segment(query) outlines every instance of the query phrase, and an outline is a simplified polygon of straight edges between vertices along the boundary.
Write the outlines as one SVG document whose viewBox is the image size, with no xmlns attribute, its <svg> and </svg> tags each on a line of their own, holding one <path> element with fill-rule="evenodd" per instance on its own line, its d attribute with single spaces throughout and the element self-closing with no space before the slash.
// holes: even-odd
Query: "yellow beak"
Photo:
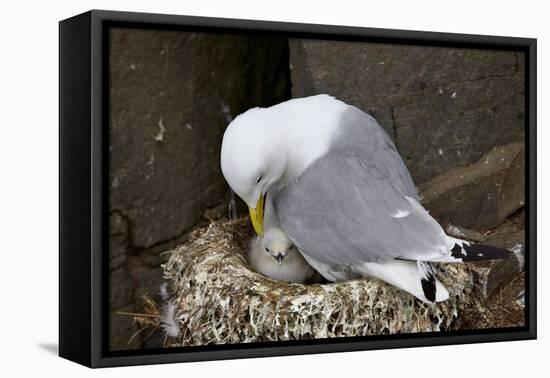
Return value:
<svg viewBox="0 0 550 378">
<path fill-rule="evenodd" d="M 263 231 L 264 207 L 265 195 L 260 195 L 255 208 L 249 208 L 250 217 L 252 222 L 253 227 L 258 236 L 263 236 Z"/>
</svg>

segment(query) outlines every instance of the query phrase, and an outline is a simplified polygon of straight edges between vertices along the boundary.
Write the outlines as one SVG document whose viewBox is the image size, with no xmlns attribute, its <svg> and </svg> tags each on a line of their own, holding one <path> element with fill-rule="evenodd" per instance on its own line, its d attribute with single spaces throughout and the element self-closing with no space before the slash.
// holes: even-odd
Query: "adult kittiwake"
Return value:
<svg viewBox="0 0 550 378">
<path fill-rule="evenodd" d="M 312 266 L 328 280 L 339 281 L 366 276 L 379 278 L 429 303 L 443 301 L 448 298 L 447 290 L 436 277 L 433 262 L 459 262 L 475 260 L 503 258 L 509 255 L 508 251 L 493 247 L 470 243 L 446 235 L 442 228 L 422 206 L 414 184 L 406 166 L 388 135 L 369 114 L 327 95 L 318 95 L 310 97 L 290 100 L 268 108 L 253 108 L 236 117 L 226 129 L 221 147 L 221 166 L 224 177 L 230 186 L 248 205 L 253 226 L 258 235 L 263 235 L 264 197 L 269 193 L 282 228 L 287 236 Z"/>
</svg>

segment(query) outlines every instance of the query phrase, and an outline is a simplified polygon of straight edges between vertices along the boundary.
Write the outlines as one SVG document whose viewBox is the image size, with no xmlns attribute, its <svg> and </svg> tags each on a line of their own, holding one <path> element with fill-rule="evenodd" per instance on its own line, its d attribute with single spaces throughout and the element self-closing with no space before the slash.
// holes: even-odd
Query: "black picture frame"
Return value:
<svg viewBox="0 0 550 378">
<path fill-rule="evenodd" d="M 536 59 L 536 39 L 396 30 L 289 23 L 94 10 L 59 22 L 59 71 L 60 183 L 59 311 L 59 356 L 90 367 L 100 367 L 256 357 L 457 344 L 536 339 Z M 525 326 L 518 328 L 397 335 L 285 342 L 210 346 L 131 351 L 109 351 L 107 342 L 108 270 L 108 126 L 108 28 L 115 26 L 171 30 L 213 30 L 226 32 L 283 34 L 301 37 L 454 47 L 511 50 L 524 51 L 526 59 L 525 79 L 526 165 L 526 236 L 525 277 L 526 287 Z"/>
</svg>

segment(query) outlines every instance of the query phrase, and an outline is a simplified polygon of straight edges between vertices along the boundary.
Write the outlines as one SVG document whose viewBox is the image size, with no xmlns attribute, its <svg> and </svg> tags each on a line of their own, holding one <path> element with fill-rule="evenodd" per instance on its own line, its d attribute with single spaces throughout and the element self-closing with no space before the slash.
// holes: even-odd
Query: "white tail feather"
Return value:
<svg viewBox="0 0 550 378">
<path fill-rule="evenodd" d="M 400 289 L 413 295 L 426 303 L 434 303 L 425 296 L 422 286 L 422 280 L 427 278 L 426 271 L 421 269 L 416 261 L 402 260 L 390 260 L 383 262 L 376 263 L 372 262 L 353 266 L 337 266 L 325 264 L 303 254 L 308 263 L 312 266 L 325 278 L 330 281 L 335 282 L 350 280 L 366 276 L 372 276 L 399 288 Z M 449 293 L 442 283 L 435 277 L 435 302 L 446 301 L 449 297 Z"/>
<path fill-rule="evenodd" d="M 390 260 L 390 261 L 379 263 L 366 263 L 356 267 L 357 273 L 368 275 L 378 278 L 411 294 L 423 301 L 427 303 L 432 303 L 424 294 L 421 281 L 425 274 L 419 270 L 417 263 L 413 261 L 397 260 Z M 435 302 L 446 301 L 449 297 L 449 293 L 442 283 L 436 277 L 435 281 L 436 285 L 436 296 Z"/>
</svg>

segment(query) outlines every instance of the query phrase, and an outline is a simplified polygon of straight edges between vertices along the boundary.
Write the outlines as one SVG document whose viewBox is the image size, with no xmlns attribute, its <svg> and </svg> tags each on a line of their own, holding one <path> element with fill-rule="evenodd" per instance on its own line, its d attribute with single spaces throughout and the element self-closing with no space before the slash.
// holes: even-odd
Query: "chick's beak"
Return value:
<svg viewBox="0 0 550 378">
<path fill-rule="evenodd" d="M 264 231 L 263 228 L 264 209 L 265 199 L 265 195 L 261 194 L 259 197 L 255 208 L 250 208 L 249 206 L 249 211 L 252 224 L 255 231 L 258 236 L 263 236 Z"/>
<path fill-rule="evenodd" d="M 280 252 L 276 257 L 275 257 L 279 264 L 279 265 L 283 265 L 282 264 L 284 257 Z"/>
</svg>

